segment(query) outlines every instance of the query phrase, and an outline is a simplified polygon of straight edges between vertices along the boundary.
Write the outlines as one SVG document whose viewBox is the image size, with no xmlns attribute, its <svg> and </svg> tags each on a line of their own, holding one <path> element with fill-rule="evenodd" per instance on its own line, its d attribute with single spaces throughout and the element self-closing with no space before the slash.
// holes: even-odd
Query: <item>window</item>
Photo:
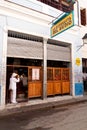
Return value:
<svg viewBox="0 0 87 130">
<path fill-rule="evenodd" d="M 86 9 L 85 8 L 80 10 L 81 18 L 81 25 L 86 26 Z"/>
</svg>

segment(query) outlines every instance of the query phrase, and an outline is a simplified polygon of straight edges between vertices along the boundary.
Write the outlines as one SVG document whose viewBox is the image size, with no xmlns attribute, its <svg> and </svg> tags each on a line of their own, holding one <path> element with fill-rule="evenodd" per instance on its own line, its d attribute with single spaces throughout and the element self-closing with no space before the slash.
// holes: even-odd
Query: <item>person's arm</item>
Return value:
<svg viewBox="0 0 87 130">
<path fill-rule="evenodd" d="M 14 78 L 12 79 L 16 82 L 19 82 L 20 80 L 20 78 Z"/>
</svg>

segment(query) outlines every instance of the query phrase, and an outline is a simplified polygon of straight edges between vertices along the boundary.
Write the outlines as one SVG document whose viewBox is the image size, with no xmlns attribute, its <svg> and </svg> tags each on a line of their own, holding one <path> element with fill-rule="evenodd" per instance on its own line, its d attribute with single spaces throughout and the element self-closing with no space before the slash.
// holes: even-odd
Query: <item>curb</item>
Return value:
<svg viewBox="0 0 87 130">
<path fill-rule="evenodd" d="M 85 98 L 72 98 L 74 99 L 70 99 L 61 101 L 50 102 L 48 103 L 36 104 L 28 106 L 23 106 L 15 108 L 9 109 L 5 109 L 0 111 L 0 116 L 6 116 L 18 113 L 30 111 L 41 110 L 43 110 L 44 108 L 44 110 L 53 108 L 58 107 L 60 108 L 63 107 L 67 106 L 72 105 L 83 103 L 87 102 L 87 99 Z"/>
</svg>

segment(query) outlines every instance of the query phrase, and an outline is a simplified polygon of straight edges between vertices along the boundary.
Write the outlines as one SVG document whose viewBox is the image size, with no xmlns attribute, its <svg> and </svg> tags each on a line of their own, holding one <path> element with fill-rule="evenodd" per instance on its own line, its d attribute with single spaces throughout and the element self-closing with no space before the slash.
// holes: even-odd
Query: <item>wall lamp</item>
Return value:
<svg viewBox="0 0 87 130">
<path fill-rule="evenodd" d="M 83 36 L 82 41 L 83 39 L 83 44 L 79 46 L 77 47 L 80 47 L 76 50 L 79 51 L 84 45 L 85 44 L 87 44 L 87 33 Z"/>
<path fill-rule="evenodd" d="M 86 44 L 87 44 L 87 33 L 83 36 L 82 40 L 83 38 L 83 45 Z"/>
</svg>

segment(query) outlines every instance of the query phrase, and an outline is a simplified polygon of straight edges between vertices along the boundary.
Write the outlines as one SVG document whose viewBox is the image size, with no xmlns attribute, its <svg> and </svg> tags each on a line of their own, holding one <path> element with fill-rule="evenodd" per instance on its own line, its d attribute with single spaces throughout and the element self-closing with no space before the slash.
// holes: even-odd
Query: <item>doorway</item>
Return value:
<svg viewBox="0 0 87 130">
<path fill-rule="evenodd" d="M 35 90 L 33 93 L 31 92 L 33 89 L 31 89 L 31 91 L 30 90 L 30 88 L 37 88 L 38 84 L 39 86 L 38 93 L 40 93 L 41 95 L 42 81 L 41 74 L 42 70 L 41 68 L 42 62 L 41 60 L 31 59 L 16 58 L 12 58 L 11 57 L 7 58 L 7 66 L 6 81 L 6 103 L 10 103 L 10 99 L 9 84 L 9 80 L 11 76 L 12 73 L 14 72 L 18 73 L 18 74 L 20 77 L 20 81 L 21 82 L 17 83 L 17 102 L 21 102 L 28 101 L 29 98 L 37 97 L 39 96 L 40 98 L 40 95 L 36 94 L 38 92 Z M 30 79 L 30 76 L 32 79 L 35 75 L 37 71 L 37 75 L 36 76 L 40 74 L 40 76 L 41 80 L 36 79 L 34 80 Z M 24 82 L 27 82 L 25 86 L 24 83 Z M 39 83 L 40 80 L 40 85 Z M 31 73 L 32 71 L 32 75 Z M 35 95 L 34 94 L 35 91 Z M 26 80 L 28 81 L 25 81 Z"/>
<path fill-rule="evenodd" d="M 87 59 L 84 59 L 83 57 L 82 61 L 82 65 L 83 73 L 83 82 L 84 90 L 84 94 L 87 94 Z"/>
<path fill-rule="evenodd" d="M 18 102 L 25 101 L 27 100 L 28 96 L 28 67 L 24 66 L 12 65 L 7 65 L 7 69 L 6 82 L 6 103 L 10 103 L 10 99 L 9 84 L 10 78 L 13 72 L 14 72 L 18 73 L 20 77 L 23 77 L 19 79 L 21 80 L 19 81 L 21 82 L 17 83 L 17 100 Z M 27 77 L 26 86 L 24 86 L 23 82 L 24 78 L 23 80 L 24 77 L 22 76 L 26 76 Z"/>
</svg>

